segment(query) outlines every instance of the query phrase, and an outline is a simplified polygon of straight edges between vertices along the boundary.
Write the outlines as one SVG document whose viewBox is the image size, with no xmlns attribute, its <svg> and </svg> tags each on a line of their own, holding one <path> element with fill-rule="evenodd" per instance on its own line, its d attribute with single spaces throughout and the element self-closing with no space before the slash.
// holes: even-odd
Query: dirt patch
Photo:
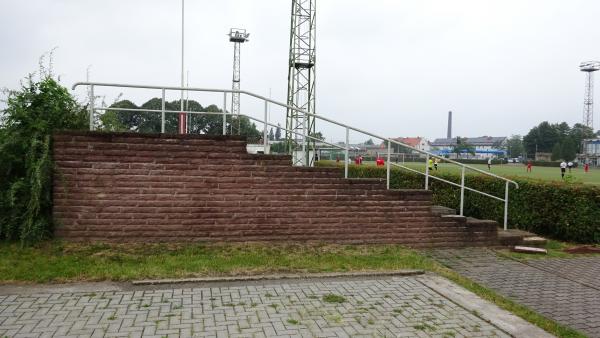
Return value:
<svg viewBox="0 0 600 338">
<path fill-rule="evenodd" d="M 582 246 L 578 246 L 565 249 L 562 251 L 572 254 L 587 254 L 600 253 L 600 248 L 593 246 L 589 245 L 586 245 Z"/>
</svg>

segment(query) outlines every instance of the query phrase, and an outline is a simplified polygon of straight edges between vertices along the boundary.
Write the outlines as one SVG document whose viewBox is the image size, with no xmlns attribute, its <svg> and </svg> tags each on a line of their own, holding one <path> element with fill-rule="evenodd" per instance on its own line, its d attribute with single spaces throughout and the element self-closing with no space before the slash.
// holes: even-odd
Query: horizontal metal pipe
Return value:
<svg viewBox="0 0 600 338">
<path fill-rule="evenodd" d="M 455 183 L 438 177 L 431 175 L 429 177 L 446 183 L 455 186 L 460 187 L 460 184 Z M 417 170 L 401 165 L 394 163 L 392 163 L 392 165 L 405 169 L 412 172 L 419 173 L 417 174 L 425 175 L 425 174 Z"/>
<path fill-rule="evenodd" d="M 469 166 L 453 160 L 444 158 L 437 155 L 420 150 L 400 142 L 365 131 L 361 129 L 350 126 L 322 116 L 307 112 L 301 109 L 271 99 L 263 96 L 242 90 L 206 88 L 194 88 L 170 86 L 130 85 L 132 84 L 99 83 L 91 82 L 77 82 L 72 87 L 73 91 L 78 86 L 90 85 L 106 87 L 136 88 L 141 89 L 173 90 L 180 91 L 182 90 L 204 92 L 235 93 L 244 94 L 279 106 L 285 108 L 300 112 L 309 116 L 311 116 L 323 121 L 326 121 L 339 126 L 382 140 L 387 141 L 418 153 L 431 156 L 442 160 L 477 172 L 481 174 L 499 179 L 512 184 L 518 189 L 519 187 L 518 183 L 500 176 Z"/>
<path fill-rule="evenodd" d="M 481 194 L 500 201 L 505 201 L 505 199 L 496 196 L 465 186 L 465 190 L 467 190 Z M 461 187 L 461 185 L 441 178 L 431 175 L 429 175 L 429 178 L 435 179 L 443 182 L 457 187 Z M 409 171 L 417 173 L 422 175 L 426 175 L 425 174 L 417 170 L 404 166 L 394 163 L 392 163 L 392 165 L 405 169 Z"/>
<path fill-rule="evenodd" d="M 131 108 L 95 108 L 95 110 L 112 111 L 122 111 L 135 112 L 156 113 L 161 113 L 164 111 L 160 110 L 147 109 Z M 190 114 L 217 115 L 221 115 L 224 113 L 220 112 L 208 112 L 186 111 L 180 111 L 166 110 L 163 112 L 168 113 L 181 113 Z"/>
<path fill-rule="evenodd" d="M 334 147 L 337 148 L 344 150 L 346 148 L 341 146 L 321 140 L 315 137 L 308 135 L 306 135 L 306 137 Z M 279 128 L 284 131 L 288 131 L 294 133 L 298 135 L 301 135 L 302 133 L 287 129 L 280 126 L 279 127 Z M 241 115 L 258 122 L 264 122 L 259 119 L 249 116 L 248 115 L 240 114 Z M 270 123 L 265 123 L 269 126 L 275 127 L 279 126 Z"/>
<path fill-rule="evenodd" d="M 467 190 L 481 194 L 494 199 L 505 202 L 505 199 L 501 198 L 498 197 L 484 192 L 479 191 L 475 189 L 465 186 L 464 189 Z"/>
<path fill-rule="evenodd" d="M 96 110 L 115 111 L 130 111 L 134 112 L 157 113 L 162 113 L 162 110 L 139 109 L 137 108 L 95 108 Z M 307 135 L 306 137 L 320 142 L 339 149 L 343 150 L 346 148 L 317 138 L 312 136 Z M 206 112 L 186 111 L 182 112 L 189 114 L 208 115 L 222 115 L 222 112 Z M 268 122 L 265 125 L 273 127 L 278 127 L 284 131 L 289 131 L 298 135 L 301 135 L 301 133 L 296 132 Z M 251 120 L 258 121 L 256 122 L 264 123 L 264 121 L 245 114 L 240 114 L 240 116 L 244 116 Z M 179 111 L 165 110 L 165 113 L 183 113 Z"/>
</svg>

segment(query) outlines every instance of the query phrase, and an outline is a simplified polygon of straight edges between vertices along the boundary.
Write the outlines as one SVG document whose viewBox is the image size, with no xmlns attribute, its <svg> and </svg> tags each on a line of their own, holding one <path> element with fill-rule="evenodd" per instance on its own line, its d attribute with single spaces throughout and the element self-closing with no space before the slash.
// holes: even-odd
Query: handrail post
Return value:
<svg viewBox="0 0 600 338">
<path fill-rule="evenodd" d="M 387 180 L 386 178 L 387 186 L 388 191 L 390 188 L 390 173 L 391 149 L 391 143 L 388 139 L 387 144 L 388 142 L 387 157 Z"/>
<path fill-rule="evenodd" d="M 347 180 L 348 176 L 348 171 L 349 153 L 349 129 L 350 128 L 346 127 L 346 131 L 345 150 L 345 165 L 344 163 L 345 168 L 344 172 L 344 176 Z"/>
<path fill-rule="evenodd" d="M 94 103 L 95 99 L 94 94 L 94 85 L 90 85 L 90 93 L 89 101 L 90 99 L 89 106 L 89 125 L 90 131 L 94 131 L 95 129 L 94 116 Z"/>
<path fill-rule="evenodd" d="M 504 216 L 504 231 L 507 231 L 508 210 L 508 204 L 509 198 L 508 200 L 509 194 L 509 183 L 507 180 L 506 184 L 505 193 L 505 197 Z"/>
<path fill-rule="evenodd" d="M 224 92 L 223 106 L 222 110 L 223 120 L 222 133 L 224 137 L 226 134 L 226 108 L 227 98 L 227 94 L 228 93 Z"/>
<path fill-rule="evenodd" d="M 268 139 L 267 126 L 268 120 L 267 122 L 268 116 L 268 103 L 269 102 L 265 101 L 264 114 L 264 130 L 263 135 L 264 141 L 263 139 L 264 147 L 264 154 L 267 154 L 268 152 Z"/>
<path fill-rule="evenodd" d="M 427 190 L 429 189 L 428 185 L 429 179 L 429 154 L 426 154 L 425 167 L 426 165 L 425 174 L 425 190 Z"/>
<path fill-rule="evenodd" d="M 162 95 L 161 110 L 162 110 L 161 115 L 161 133 L 165 134 L 165 112 L 166 108 L 165 97 L 165 90 L 163 87 L 162 91 Z"/>
<path fill-rule="evenodd" d="M 465 167 L 463 164 L 461 174 L 461 188 L 460 207 L 460 216 L 464 216 L 464 201 L 465 181 Z"/>
</svg>

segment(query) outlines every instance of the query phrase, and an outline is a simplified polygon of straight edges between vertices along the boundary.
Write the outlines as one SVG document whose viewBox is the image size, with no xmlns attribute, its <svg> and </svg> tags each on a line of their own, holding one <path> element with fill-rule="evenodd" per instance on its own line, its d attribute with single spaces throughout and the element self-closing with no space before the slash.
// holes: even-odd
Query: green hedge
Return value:
<svg viewBox="0 0 600 338">
<path fill-rule="evenodd" d="M 487 164 L 488 159 L 454 159 L 455 161 L 466 164 Z M 505 163 L 505 161 L 498 159 L 492 159 L 492 164 L 501 164 Z"/>
<path fill-rule="evenodd" d="M 531 161 L 531 162 L 533 166 L 546 167 L 554 167 L 559 168 L 560 166 L 561 161 Z M 573 166 L 574 168 L 578 167 L 578 163 L 576 162 L 575 161 Z M 523 163 L 526 164 L 526 163 L 527 162 Z"/>
<path fill-rule="evenodd" d="M 589 185 L 511 178 L 519 183 L 519 190 L 511 186 L 509 192 L 509 228 L 518 228 L 556 239 L 584 243 L 600 243 L 600 188 Z M 473 192 L 465 191 L 465 202 L 464 209 L 465 215 L 482 219 L 493 219 L 503 224 L 504 203 Z M 430 188 L 433 192 L 433 199 L 435 204 L 458 209 L 460 201 L 460 188 L 430 178 Z M 466 186 L 503 198 L 505 190 L 504 181 L 480 175 L 466 175 Z M 424 189 L 424 176 L 399 169 L 393 168 L 390 182 L 391 188 Z M 382 167 L 350 165 L 349 176 L 353 178 L 386 178 L 386 168 Z M 460 183 L 460 176 L 452 173 L 434 173 L 439 177 L 456 183 Z"/>
</svg>

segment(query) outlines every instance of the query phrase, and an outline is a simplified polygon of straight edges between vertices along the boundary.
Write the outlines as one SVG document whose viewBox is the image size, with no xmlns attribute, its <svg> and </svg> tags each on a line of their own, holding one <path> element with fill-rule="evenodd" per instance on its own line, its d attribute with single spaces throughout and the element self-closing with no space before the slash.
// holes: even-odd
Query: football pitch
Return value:
<svg viewBox="0 0 600 338">
<path fill-rule="evenodd" d="M 562 182 L 560 170 L 558 167 L 538 167 L 534 166 L 531 173 L 528 173 L 524 164 L 504 164 L 500 165 L 492 165 L 490 173 L 509 178 L 512 177 L 536 179 Z M 600 169 L 590 167 L 589 173 L 585 173 L 583 167 L 572 169 L 571 173 L 573 182 L 579 182 L 587 184 L 595 184 L 600 185 Z M 451 172 L 460 175 L 461 168 L 457 165 L 446 163 L 440 163 L 438 166 L 438 172 Z M 425 164 L 416 162 L 406 162 L 402 165 L 425 173 Z M 483 164 L 467 164 L 481 170 L 488 171 L 487 165 Z M 375 162 L 364 162 L 363 165 L 371 165 L 375 166 Z M 476 172 L 467 170 L 466 174 L 477 174 Z M 566 175 L 569 174 L 568 169 Z"/>
</svg>

